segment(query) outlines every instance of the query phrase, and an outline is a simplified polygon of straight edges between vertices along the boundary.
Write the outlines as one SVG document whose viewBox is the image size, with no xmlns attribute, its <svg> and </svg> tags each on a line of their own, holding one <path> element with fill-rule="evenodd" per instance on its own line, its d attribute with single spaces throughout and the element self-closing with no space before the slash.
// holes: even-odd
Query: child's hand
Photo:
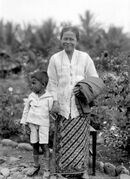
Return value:
<svg viewBox="0 0 130 179">
<path fill-rule="evenodd" d="M 74 87 L 73 91 L 74 95 L 79 96 L 80 92 L 80 91 L 79 87 Z"/>
</svg>

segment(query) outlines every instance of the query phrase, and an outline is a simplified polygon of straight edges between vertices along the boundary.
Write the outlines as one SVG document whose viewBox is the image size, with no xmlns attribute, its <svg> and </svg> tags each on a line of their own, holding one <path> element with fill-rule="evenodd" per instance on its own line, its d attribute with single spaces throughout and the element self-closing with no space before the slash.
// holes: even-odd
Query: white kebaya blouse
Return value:
<svg viewBox="0 0 130 179">
<path fill-rule="evenodd" d="M 79 115 L 75 102 L 75 97 L 73 93 L 73 89 L 76 83 L 80 81 L 89 76 L 93 76 L 98 77 L 98 75 L 94 65 L 93 61 L 87 53 L 81 51 L 75 50 L 74 51 L 71 61 L 69 59 L 65 51 L 66 50 L 64 50 L 55 54 L 51 57 L 48 69 L 49 82 L 47 88 L 52 94 L 54 98 L 54 100 L 58 100 L 60 105 L 60 114 L 68 119 L 70 114 L 73 119 Z"/>
</svg>

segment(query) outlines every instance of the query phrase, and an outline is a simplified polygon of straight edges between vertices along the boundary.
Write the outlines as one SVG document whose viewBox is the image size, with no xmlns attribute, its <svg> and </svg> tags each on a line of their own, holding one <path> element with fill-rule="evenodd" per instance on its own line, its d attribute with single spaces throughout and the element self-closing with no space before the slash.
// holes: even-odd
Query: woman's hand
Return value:
<svg viewBox="0 0 130 179">
<path fill-rule="evenodd" d="M 54 101 L 53 104 L 51 111 L 53 113 L 59 113 L 60 107 L 59 106 L 59 102 L 58 101 Z"/>
<path fill-rule="evenodd" d="M 73 90 L 74 95 L 79 96 L 80 92 L 80 91 L 79 87 L 77 87 L 75 86 Z"/>
</svg>

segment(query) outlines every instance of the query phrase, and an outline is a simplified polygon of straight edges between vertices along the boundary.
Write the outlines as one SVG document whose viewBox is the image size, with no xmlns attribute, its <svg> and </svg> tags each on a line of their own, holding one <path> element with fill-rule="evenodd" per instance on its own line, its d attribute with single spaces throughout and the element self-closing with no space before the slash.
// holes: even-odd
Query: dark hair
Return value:
<svg viewBox="0 0 130 179">
<path fill-rule="evenodd" d="M 64 33 L 68 31 L 72 31 L 71 32 L 75 33 L 77 41 L 79 41 L 79 31 L 77 27 L 73 26 L 66 26 L 68 27 L 64 27 L 61 32 L 60 37 L 61 40 L 62 38 Z"/>
<path fill-rule="evenodd" d="M 31 78 L 35 78 L 36 79 L 46 86 L 48 82 L 48 75 L 46 71 L 35 71 L 35 72 L 31 74 Z"/>
</svg>

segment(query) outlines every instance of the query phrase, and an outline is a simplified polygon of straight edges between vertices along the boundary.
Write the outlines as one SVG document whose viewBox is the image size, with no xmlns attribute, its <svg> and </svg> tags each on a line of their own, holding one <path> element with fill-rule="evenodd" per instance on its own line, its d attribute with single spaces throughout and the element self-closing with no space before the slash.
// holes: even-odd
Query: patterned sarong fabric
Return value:
<svg viewBox="0 0 130 179">
<path fill-rule="evenodd" d="M 54 162 L 55 168 L 55 173 L 66 173 L 70 174 L 79 173 L 83 173 L 86 169 L 87 171 L 87 166 L 89 155 L 89 132 L 90 134 L 89 127 L 89 120 L 87 117 L 83 116 L 78 117 L 71 119 L 69 116 L 69 119 L 64 118 L 66 117 L 60 116 L 59 116 L 56 121 L 56 123 L 55 128 L 56 126 L 55 134 L 54 151 L 53 149 L 54 153 L 53 157 L 55 157 L 55 164 Z"/>
</svg>

